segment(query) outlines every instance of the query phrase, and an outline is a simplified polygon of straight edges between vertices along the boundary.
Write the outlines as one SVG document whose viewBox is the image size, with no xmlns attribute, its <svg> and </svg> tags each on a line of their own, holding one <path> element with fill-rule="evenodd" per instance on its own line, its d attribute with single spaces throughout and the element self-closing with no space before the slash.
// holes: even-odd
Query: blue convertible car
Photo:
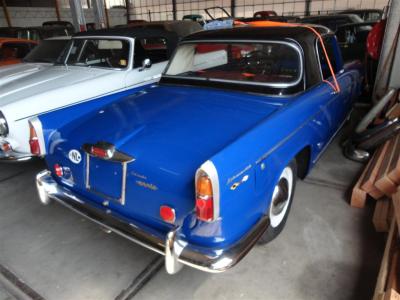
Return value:
<svg viewBox="0 0 400 300">
<path fill-rule="evenodd" d="M 158 253 L 165 255 L 166 269 L 171 275 L 185 265 L 209 272 L 222 272 L 238 263 L 258 241 L 268 242 L 280 233 L 288 216 L 295 189 L 296 177 L 304 178 L 349 115 L 354 99 L 359 95 L 361 82 L 359 62 L 343 65 L 335 36 L 325 27 L 288 26 L 271 27 L 244 27 L 196 33 L 183 40 L 168 65 L 159 84 L 137 93 L 116 97 L 112 102 L 71 121 L 70 117 L 90 103 L 71 107 L 43 115 L 31 120 L 30 145 L 44 156 L 49 169 L 37 174 L 37 186 L 41 201 L 46 204 L 54 200 L 116 233 Z"/>
</svg>

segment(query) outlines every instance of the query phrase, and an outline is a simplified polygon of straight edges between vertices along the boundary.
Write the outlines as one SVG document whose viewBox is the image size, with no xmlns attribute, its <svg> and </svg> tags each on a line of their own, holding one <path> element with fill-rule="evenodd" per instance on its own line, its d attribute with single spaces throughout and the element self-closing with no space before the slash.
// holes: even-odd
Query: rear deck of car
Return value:
<svg viewBox="0 0 400 300">
<path fill-rule="evenodd" d="M 57 204 L 45 207 L 41 206 L 37 198 L 32 177 L 43 168 L 42 162 L 32 162 L 28 165 L 12 165 L 0 169 L 0 272 L 0 276 L 4 276 L 4 267 L 8 269 L 31 289 L 46 299 L 113 299 L 119 295 L 125 300 L 136 294 L 136 299 L 209 299 L 213 298 L 238 299 L 366 299 L 373 293 L 383 247 L 383 237 L 375 232 L 371 223 L 372 207 L 361 210 L 349 207 L 347 193 L 362 165 L 344 159 L 341 153 L 339 135 L 306 179 L 298 182 L 297 189 L 290 217 L 284 231 L 274 242 L 263 246 L 256 246 L 238 266 L 222 274 L 214 275 L 186 268 L 175 276 L 168 276 L 163 268 L 164 258 L 113 234 L 107 234 L 98 227 Z M 5 294 L 0 285 L 0 298 Z"/>
</svg>

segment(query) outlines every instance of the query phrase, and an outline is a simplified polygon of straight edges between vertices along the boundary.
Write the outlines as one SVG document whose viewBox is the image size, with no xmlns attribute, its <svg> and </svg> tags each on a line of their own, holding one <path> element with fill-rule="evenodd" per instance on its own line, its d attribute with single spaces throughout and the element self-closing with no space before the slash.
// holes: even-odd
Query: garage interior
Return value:
<svg viewBox="0 0 400 300">
<path fill-rule="evenodd" d="M 309 16 L 337 15 L 346 10 L 381 10 L 386 25 L 377 61 L 369 62 L 366 45 L 360 56 L 365 69 L 377 76 L 355 103 L 351 117 L 344 125 L 306 178 L 298 181 L 290 215 L 283 231 L 275 240 L 264 245 L 256 245 L 237 266 L 223 273 L 211 274 L 187 267 L 171 277 L 164 269 L 164 257 L 106 230 L 58 204 L 42 206 L 36 191 L 35 175 L 46 168 L 46 163 L 40 159 L 14 163 L 0 163 L 0 300 L 29 299 L 220 299 L 355 299 L 393 300 L 400 299 L 400 262 L 399 257 L 400 193 L 395 182 L 391 181 L 392 192 L 387 192 L 387 186 L 376 185 L 380 178 L 386 178 L 390 162 L 394 164 L 399 160 L 400 139 L 397 134 L 400 127 L 397 123 L 391 127 L 392 131 L 367 151 L 348 147 L 357 132 L 368 127 L 363 125 L 367 119 L 369 128 L 400 117 L 400 37 L 400 0 L 304 0 L 217 0 L 213 1 L 177 0 L 1 0 L 0 27 L 40 27 L 44 21 L 67 21 L 72 23 L 76 31 L 89 29 L 89 24 L 99 29 L 125 25 L 136 20 L 153 21 L 181 20 L 186 15 L 198 15 L 210 21 L 203 9 L 209 7 L 222 7 L 230 14 L 229 18 L 251 18 L 258 11 L 275 11 L 278 16 L 296 18 L 295 22 Z M 365 20 L 370 31 L 378 20 Z M 225 17 L 224 12 L 218 8 L 214 18 Z"/>
</svg>

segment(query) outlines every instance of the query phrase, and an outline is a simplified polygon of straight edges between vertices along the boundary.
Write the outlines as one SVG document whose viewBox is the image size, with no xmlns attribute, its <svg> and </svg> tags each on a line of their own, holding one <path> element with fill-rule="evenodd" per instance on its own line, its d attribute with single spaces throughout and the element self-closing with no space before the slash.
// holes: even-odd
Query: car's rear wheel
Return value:
<svg viewBox="0 0 400 300">
<path fill-rule="evenodd" d="M 268 242 L 274 239 L 281 232 L 285 225 L 291 206 L 296 184 L 297 175 L 297 169 L 296 162 L 297 161 L 293 160 L 284 168 L 274 189 L 270 205 L 267 212 L 270 220 L 270 224 L 268 228 L 260 239 L 259 243 L 263 244 Z"/>
</svg>

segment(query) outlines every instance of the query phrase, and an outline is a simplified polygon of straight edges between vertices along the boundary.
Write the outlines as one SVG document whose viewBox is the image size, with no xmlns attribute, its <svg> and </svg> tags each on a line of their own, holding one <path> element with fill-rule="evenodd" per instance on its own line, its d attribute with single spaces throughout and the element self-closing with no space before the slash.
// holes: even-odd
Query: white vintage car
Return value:
<svg viewBox="0 0 400 300">
<path fill-rule="evenodd" d="M 119 28 L 121 29 L 101 30 L 78 34 L 71 39 L 70 43 L 65 49 L 56 64 L 0 86 L 0 161 L 25 161 L 31 158 L 29 140 L 29 127 L 28 118 L 69 106 L 88 101 L 93 101 L 102 96 L 142 88 L 158 81 L 167 63 L 169 57 L 178 42 L 177 33 L 156 29 L 130 28 Z"/>
<path fill-rule="evenodd" d="M 22 63 L 16 64 L 0 67 L 0 91 L 3 85 L 26 76 L 44 69 L 53 65 L 57 59 L 61 54 L 63 49 L 66 47 L 67 43 L 71 40 L 71 36 L 63 36 L 61 37 L 56 37 L 43 40 L 24 58 Z"/>
</svg>

